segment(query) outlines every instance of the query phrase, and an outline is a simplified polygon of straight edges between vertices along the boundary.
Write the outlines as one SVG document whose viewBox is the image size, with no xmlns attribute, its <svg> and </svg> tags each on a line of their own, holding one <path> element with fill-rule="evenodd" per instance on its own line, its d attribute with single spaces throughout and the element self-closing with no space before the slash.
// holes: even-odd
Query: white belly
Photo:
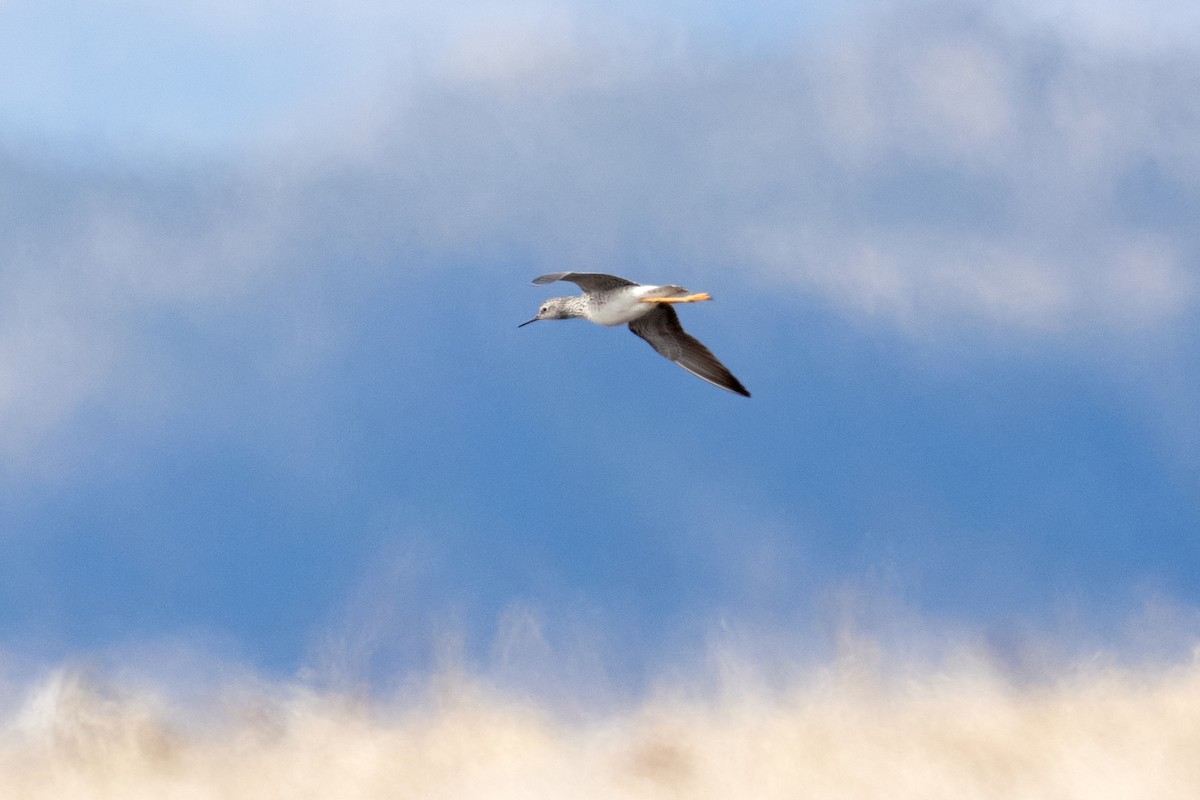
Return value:
<svg viewBox="0 0 1200 800">
<path fill-rule="evenodd" d="M 678 292 L 671 287 L 653 286 L 635 286 L 614 296 L 609 296 L 600 304 L 590 304 L 587 310 L 586 318 L 590 321 L 605 326 L 615 326 L 627 324 L 641 317 L 655 308 L 656 304 L 640 302 L 642 297 L 669 296 Z"/>
</svg>

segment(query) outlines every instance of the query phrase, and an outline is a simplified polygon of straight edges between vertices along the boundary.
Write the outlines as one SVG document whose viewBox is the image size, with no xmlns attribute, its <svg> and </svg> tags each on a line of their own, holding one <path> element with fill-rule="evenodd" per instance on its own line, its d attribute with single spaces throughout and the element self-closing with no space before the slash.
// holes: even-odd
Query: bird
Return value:
<svg viewBox="0 0 1200 800">
<path fill-rule="evenodd" d="M 716 386 L 749 398 L 751 394 L 730 371 L 699 341 L 684 331 L 673 305 L 711 300 L 709 293 L 691 293 L 679 285 L 642 285 L 610 274 L 575 272 L 558 272 L 537 277 L 531 282 L 536 286 L 560 281 L 573 282 L 584 291 L 580 296 L 550 298 L 542 304 L 536 316 L 517 326 L 519 328 L 540 320 L 580 318 L 605 326 L 628 324 L 630 330 L 648 343 L 660 354 L 689 372 Z"/>
</svg>

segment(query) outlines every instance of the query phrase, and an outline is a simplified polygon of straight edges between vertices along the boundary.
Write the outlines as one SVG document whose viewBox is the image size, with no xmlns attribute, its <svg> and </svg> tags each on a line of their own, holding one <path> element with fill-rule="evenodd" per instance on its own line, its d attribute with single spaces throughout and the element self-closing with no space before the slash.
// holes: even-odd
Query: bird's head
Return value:
<svg viewBox="0 0 1200 800">
<path fill-rule="evenodd" d="M 551 319 L 565 319 L 577 316 L 573 311 L 571 302 L 577 298 L 552 298 L 544 302 L 535 317 L 517 326 L 522 327 L 536 321 Z"/>
</svg>

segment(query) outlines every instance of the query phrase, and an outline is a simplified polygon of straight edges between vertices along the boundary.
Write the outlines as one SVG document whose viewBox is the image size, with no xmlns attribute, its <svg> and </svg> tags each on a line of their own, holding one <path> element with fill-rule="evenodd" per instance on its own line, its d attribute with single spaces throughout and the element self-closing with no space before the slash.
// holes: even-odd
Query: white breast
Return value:
<svg viewBox="0 0 1200 800">
<path fill-rule="evenodd" d="M 661 292 L 663 287 L 651 286 L 633 286 L 624 291 L 608 295 L 602 302 L 596 303 L 594 298 L 588 305 L 585 318 L 594 323 L 606 326 L 616 326 L 626 324 L 639 318 L 655 308 L 655 304 L 640 302 L 640 298 L 654 295 Z"/>
</svg>

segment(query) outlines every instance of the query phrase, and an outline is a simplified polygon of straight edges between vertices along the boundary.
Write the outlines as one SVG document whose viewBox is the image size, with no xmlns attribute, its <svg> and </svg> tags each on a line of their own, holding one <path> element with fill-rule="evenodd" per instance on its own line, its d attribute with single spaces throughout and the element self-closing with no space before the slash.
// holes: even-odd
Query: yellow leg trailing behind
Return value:
<svg viewBox="0 0 1200 800">
<path fill-rule="evenodd" d="M 639 302 L 656 303 L 687 303 L 692 302 L 707 301 L 712 299 L 711 295 L 705 292 L 689 295 L 682 297 L 655 297 L 641 298 Z"/>
</svg>

